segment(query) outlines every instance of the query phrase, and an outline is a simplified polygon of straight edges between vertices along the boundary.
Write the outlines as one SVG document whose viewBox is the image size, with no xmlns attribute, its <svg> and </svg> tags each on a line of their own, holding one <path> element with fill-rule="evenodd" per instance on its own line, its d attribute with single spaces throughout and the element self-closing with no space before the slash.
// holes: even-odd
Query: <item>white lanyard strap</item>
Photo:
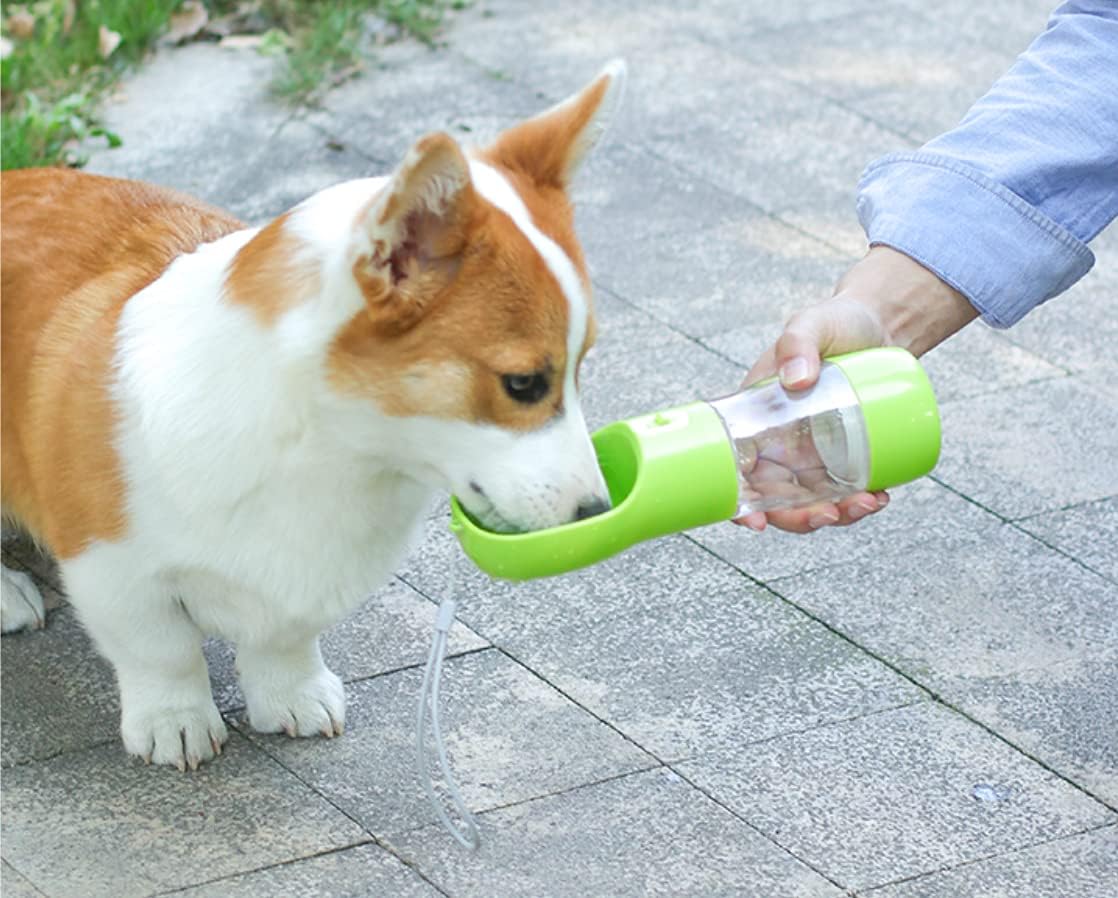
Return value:
<svg viewBox="0 0 1118 898">
<path fill-rule="evenodd" d="M 451 770 L 440 726 L 439 709 L 439 691 L 449 631 L 454 621 L 457 602 L 453 595 L 456 584 L 452 584 L 451 592 L 442 601 L 437 612 L 433 637 L 424 672 L 417 713 L 416 734 L 416 758 L 425 792 L 444 827 L 463 847 L 475 852 L 480 846 L 480 835 L 476 821 L 465 804 Z M 446 812 L 434 788 L 426 748 L 426 726 L 429 713 L 431 730 L 445 787 L 462 825 L 455 823 Z"/>
</svg>

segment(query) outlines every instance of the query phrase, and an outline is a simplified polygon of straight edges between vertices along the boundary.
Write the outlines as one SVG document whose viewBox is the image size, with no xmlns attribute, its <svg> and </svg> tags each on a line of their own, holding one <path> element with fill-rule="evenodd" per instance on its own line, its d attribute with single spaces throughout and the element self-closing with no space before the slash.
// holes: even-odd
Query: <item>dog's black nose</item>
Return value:
<svg viewBox="0 0 1118 898">
<path fill-rule="evenodd" d="M 576 510 L 576 520 L 581 520 L 598 515 L 609 510 L 611 506 L 609 502 L 595 497 L 585 501 L 579 504 Z"/>
</svg>

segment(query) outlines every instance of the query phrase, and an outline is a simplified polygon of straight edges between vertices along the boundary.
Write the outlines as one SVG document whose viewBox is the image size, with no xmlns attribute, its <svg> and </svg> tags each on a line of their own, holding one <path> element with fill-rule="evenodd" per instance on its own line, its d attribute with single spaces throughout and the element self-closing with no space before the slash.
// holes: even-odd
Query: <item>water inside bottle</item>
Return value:
<svg viewBox="0 0 1118 898">
<path fill-rule="evenodd" d="M 765 383 L 713 403 L 725 423 L 736 452 L 740 478 L 739 515 L 757 511 L 770 511 L 836 501 L 863 488 L 868 479 L 868 447 L 857 397 L 840 370 L 825 364 L 818 383 L 810 391 L 788 392 L 776 382 Z"/>
</svg>

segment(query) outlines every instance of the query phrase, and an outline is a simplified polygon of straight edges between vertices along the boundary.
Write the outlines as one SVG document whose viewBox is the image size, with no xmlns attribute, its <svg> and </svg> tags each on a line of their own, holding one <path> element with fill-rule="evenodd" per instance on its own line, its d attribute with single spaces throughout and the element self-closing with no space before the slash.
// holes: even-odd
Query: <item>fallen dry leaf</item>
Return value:
<svg viewBox="0 0 1118 898">
<path fill-rule="evenodd" d="M 165 39 L 171 43 L 181 43 L 197 35 L 206 25 L 209 20 L 208 13 L 203 3 L 198 0 L 189 0 L 182 4 L 178 11 L 170 17 L 170 26 Z"/>
<path fill-rule="evenodd" d="M 103 59 L 107 59 L 117 48 L 121 42 L 122 38 L 120 34 L 101 25 L 99 28 L 98 50 L 100 55 Z"/>
<path fill-rule="evenodd" d="M 10 34 L 17 38 L 23 39 L 33 36 L 36 22 L 35 16 L 24 7 L 15 7 L 6 19 L 6 26 Z"/>
</svg>

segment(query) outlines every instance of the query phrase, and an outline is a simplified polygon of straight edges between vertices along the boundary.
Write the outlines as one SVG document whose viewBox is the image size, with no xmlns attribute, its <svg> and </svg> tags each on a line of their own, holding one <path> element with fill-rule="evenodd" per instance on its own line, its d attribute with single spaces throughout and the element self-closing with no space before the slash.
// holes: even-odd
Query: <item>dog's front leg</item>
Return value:
<svg viewBox="0 0 1118 898">
<path fill-rule="evenodd" d="M 344 729 L 345 711 L 344 687 L 340 679 L 325 666 L 320 652 L 317 632 L 294 634 L 288 631 L 282 637 L 238 642 L 237 663 L 241 685 L 245 696 L 249 722 L 259 732 L 286 732 L 289 736 L 340 735 Z"/>
<path fill-rule="evenodd" d="M 63 577 L 72 601 L 96 644 L 115 669 L 121 698 L 121 731 L 126 750 L 152 763 L 192 769 L 219 753 L 229 734 L 212 698 L 207 666 L 201 650 L 202 633 L 167 584 L 152 576 L 138 580 L 125 579 L 127 566 L 114 563 L 94 564 L 83 561 L 63 565 Z"/>
</svg>

